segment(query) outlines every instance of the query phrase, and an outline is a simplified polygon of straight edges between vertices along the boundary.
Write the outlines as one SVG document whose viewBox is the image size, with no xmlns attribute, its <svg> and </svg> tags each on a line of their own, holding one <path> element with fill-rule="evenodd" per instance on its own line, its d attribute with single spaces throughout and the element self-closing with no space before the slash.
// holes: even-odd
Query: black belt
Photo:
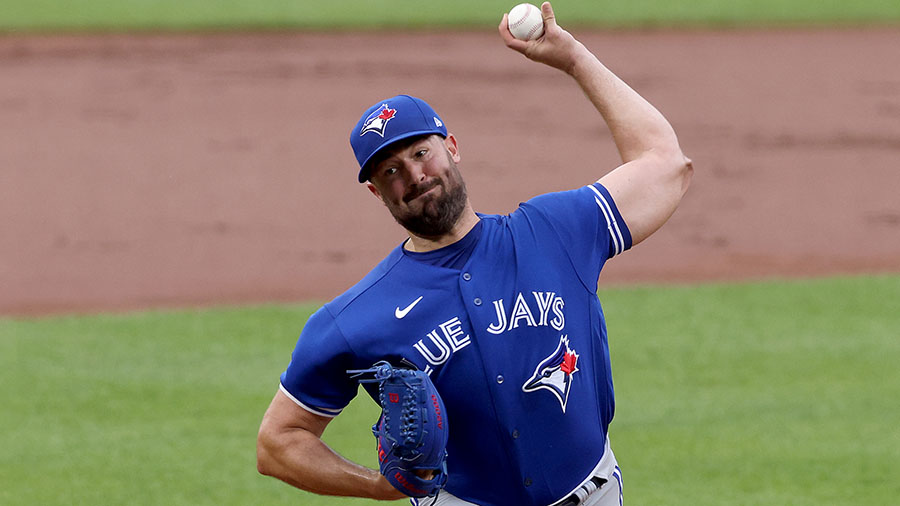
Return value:
<svg viewBox="0 0 900 506">
<path fill-rule="evenodd" d="M 575 493 L 574 493 L 556 506 L 576 506 L 582 503 L 581 501 Z M 599 477 L 594 477 L 590 479 L 596 486 L 598 491 L 607 481 L 607 480 Z"/>
</svg>

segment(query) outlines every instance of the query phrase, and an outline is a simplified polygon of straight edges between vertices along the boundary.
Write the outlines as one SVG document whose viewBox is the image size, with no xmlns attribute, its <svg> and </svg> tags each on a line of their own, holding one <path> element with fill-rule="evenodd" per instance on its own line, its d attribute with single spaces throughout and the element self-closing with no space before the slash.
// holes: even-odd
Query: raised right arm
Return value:
<svg viewBox="0 0 900 506">
<path fill-rule="evenodd" d="M 302 490 L 324 495 L 350 496 L 384 500 L 403 499 L 404 495 L 393 487 L 379 472 L 349 461 L 335 452 L 321 440 L 321 436 L 331 419 L 313 413 L 300 406 L 279 390 L 273 399 L 263 418 L 258 434 L 257 447 L 257 470 L 262 474 L 274 477 Z"/>
<path fill-rule="evenodd" d="M 559 69 L 573 77 L 608 126 L 624 163 L 598 180 L 608 189 L 631 233 L 633 245 L 637 245 L 663 225 L 674 212 L 688 187 L 693 170 L 691 162 L 682 152 L 673 128 L 659 111 L 600 62 L 598 58 L 568 32 L 558 26 L 550 2 L 544 2 L 542 9 L 544 24 L 544 36 L 532 41 L 516 40 L 508 30 L 508 19 L 505 14 L 499 27 L 500 34 L 507 46 L 533 60 Z"/>
</svg>

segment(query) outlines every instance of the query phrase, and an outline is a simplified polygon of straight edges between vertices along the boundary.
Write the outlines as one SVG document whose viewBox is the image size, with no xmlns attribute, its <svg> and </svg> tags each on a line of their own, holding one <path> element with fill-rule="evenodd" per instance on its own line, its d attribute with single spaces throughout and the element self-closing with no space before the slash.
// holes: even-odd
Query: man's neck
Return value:
<svg viewBox="0 0 900 506">
<path fill-rule="evenodd" d="M 418 236 L 408 231 L 410 239 L 404 245 L 405 250 L 415 252 L 426 252 L 435 250 L 452 244 L 460 240 L 467 235 L 480 220 L 468 203 L 453 228 L 445 235 L 434 238 L 427 238 Z"/>
</svg>

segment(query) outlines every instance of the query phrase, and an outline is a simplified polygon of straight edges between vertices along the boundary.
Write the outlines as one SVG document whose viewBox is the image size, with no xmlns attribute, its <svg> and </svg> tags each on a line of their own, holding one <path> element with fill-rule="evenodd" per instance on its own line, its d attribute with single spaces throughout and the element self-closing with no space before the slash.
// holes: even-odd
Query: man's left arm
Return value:
<svg viewBox="0 0 900 506">
<path fill-rule="evenodd" d="M 523 54 L 530 59 L 554 67 L 572 76 L 607 123 L 624 163 L 598 181 L 608 189 L 632 236 L 632 245 L 636 245 L 661 227 L 674 212 L 689 184 L 692 173 L 691 161 L 683 155 L 673 128 L 660 112 L 601 63 L 595 55 L 569 33 L 556 24 L 555 16 L 548 1 L 541 6 L 544 23 L 544 35 L 535 41 L 522 41 L 513 38 L 508 29 L 508 19 L 504 16 L 499 27 L 500 33 L 507 46 Z"/>
<path fill-rule="evenodd" d="M 286 395 L 284 391 L 278 390 L 275 395 L 260 425 L 257 442 L 257 468 L 260 473 L 274 477 L 298 488 L 318 494 L 344 496 L 364 497 L 382 500 L 393 500 L 406 497 L 391 485 L 380 472 L 349 461 L 331 449 L 320 437 L 332 418 L 318 415 L 300 406 Z"/>
</svg>

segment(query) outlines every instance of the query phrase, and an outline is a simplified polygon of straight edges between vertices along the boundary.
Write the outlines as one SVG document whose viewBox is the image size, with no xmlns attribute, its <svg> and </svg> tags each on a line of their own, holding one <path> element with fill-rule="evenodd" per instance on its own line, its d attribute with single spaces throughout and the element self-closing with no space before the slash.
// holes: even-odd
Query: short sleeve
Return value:
<svg viewBox="0 0 900 506">
<path fill-rule="evenodd" d="M 281 391 L 302 407 L 321 416 L 334 417 L 355 397 L 358 389 L 358 383 L 350 378 L 346 371 L 352 368 L 353 354 L 326 306 L 321 308 L 312 315 L 303 329 L 292 354 L 291 361 L 286 370 L 281 376 Z"/>
<path fill-rule="evenodd" d="M 574 190 L 546 194 L 536 197 L 521 205 L 520 210 L 526 213 L 533 225 L 539 229 L 537 233 L 557 239 L 566 251 L 582 280 L 589 289 L 594 290 L 602 268 L 607 260 L 629 249 L 632 244 L 631 234 L 607 189 L 597 182 Z"/>
</svg>

